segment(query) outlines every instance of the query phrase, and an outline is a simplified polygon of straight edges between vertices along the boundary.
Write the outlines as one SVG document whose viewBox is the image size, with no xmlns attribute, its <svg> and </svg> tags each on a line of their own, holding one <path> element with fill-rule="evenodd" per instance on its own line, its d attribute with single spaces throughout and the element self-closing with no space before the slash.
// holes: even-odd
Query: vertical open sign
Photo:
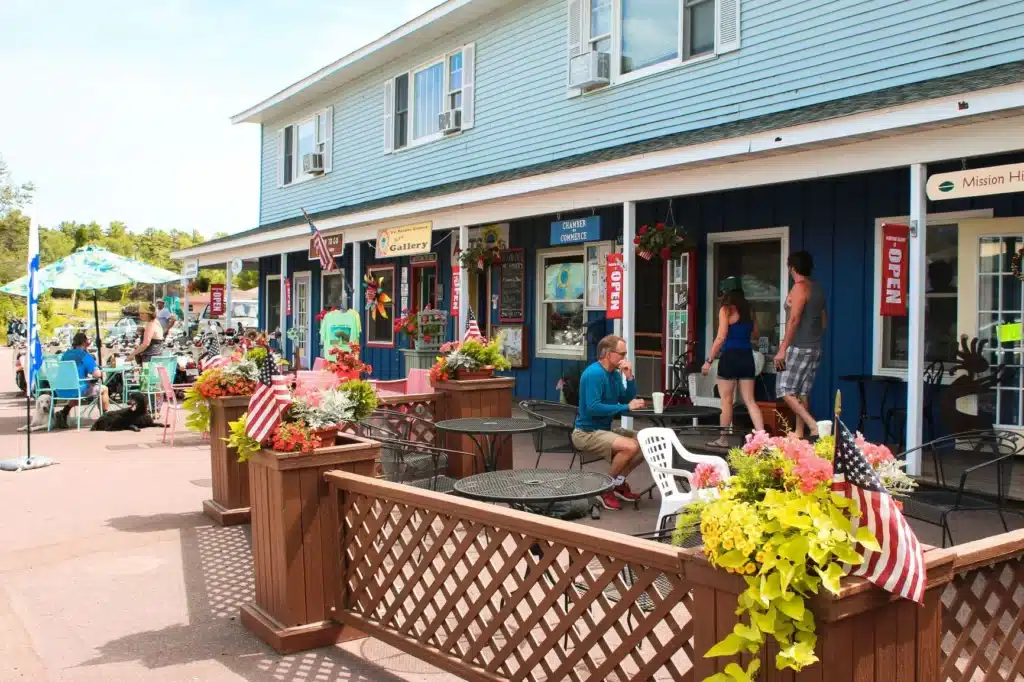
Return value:
<svg viewBox="0 0 1024 682">
<path fill-rule="evenodd" d="M 909 262 L 909 226 L 887 223 L 882 225 L 882 292 L 880 306 L 880 315 L 888 317 L 905 317 L 908 313 L 907 291 Z"/>
<path fill-rule="evenodd" d="M 613 320 L 622 318 L 624 285 L 624 275 L 622 253 L 612 253 L 607 255 L 606 274 L 606 317 Z"/>
</svg>

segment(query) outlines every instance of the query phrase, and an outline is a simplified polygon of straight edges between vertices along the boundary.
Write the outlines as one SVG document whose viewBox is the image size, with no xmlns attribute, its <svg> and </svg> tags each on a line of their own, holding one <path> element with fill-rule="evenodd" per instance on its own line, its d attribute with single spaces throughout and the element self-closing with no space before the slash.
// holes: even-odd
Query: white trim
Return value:
<svg viewBox="0 0 1024 682">
<path fill-rule="evenodd" d="M 781 326 L 786 324 L 785 303 L 788 293 L 789 278 L 787 263 L 789 252 L 789 225 L 770 228 L 708 233 L 705 276 L 705 318 L 705 356 L 710 348 L 716 332 L 714 325 L 717 318 L 715 301 L 717 282 L 711 281 L 714 274 L 714 247 L 718 244 L 776 240 L 780 240 L 780 282 L 779 319 Z"/>
<path fill-rule="evenodd" d="M 399 285 L 399 267 L 397 262 L 386 263 L 379 263 L 368 264 L 365 269 L 367 275 L 380 271 L 388 271 L 392 276 L 392 292 L 386 292 L 391 297 L 391 301 L 388 305 L 392 305 L 392 312 L 388 326 L 390 335 L 389 340 L 370 340 L 370 333 L 374 320 L 368 310 L 361 313 L 365 316 L 364 326 L 366 333 L 366 347 L 383 348 L 397 348 L 396 334 L 393 328 L 392 322 L 395 316 L 394 314 L 399 302 L 395 300 Z"/>
<path fill-rule="evenodd" d="M 334 271 L 328 272 L 321 271 L 320 304 L 320 308 L 322 311 L 325 307 L 324 294 L 324 280 L 329 277 L 340 276 L 343 282 L 343 287 L 342 308 L 349 308 L 348 295 L 345 285 L 344 279 L 345 269 L 341 267 L 337 267 Z"/>
<path fill-rule="evenodd" d="M 1024 108 L 1024 83 L 982 91 L 709 143 L 656 152 L 478 187 L 474 189 L 318 220 L 321 230 L 348 228 L 347 239 L 373 239 L 386 221 L 399 222 L 420 214 L 431 214 L 435 230 L 449 230 L 461 224 L 479 224 L 605 205 L 611 201 L 638 201 L 858 173 L 904 165 L 911 159 L 929 162 L 1013 151 L 1023 146 L 1019 133 L 1023 119 L 1016 110 Z M 308 242 L 308 225 L 298 223 L 269 232 L 257 232 L 234 240 L 180 249 L 171 254 L 174 259 L 202 256 L 200 265 L 222 262 L 220 253 L 235 254 L 241 247 L 258 246 L 245 252 L 252 258 L 280 252 L 279 246 L 267 246 L 268 242 L 305 236 Z M 994 120 L 975 119 L 973 113 L 992 114 L 1001 112 L 1007 117 Z M 972 116 L 967 118 L 957 105 L 958 100 L 969 101 Z"/>
<path fill-rule="evenodd" d="M 269 295 L 264 295 L 264 313 L 263 317 L 264 325 L 264 331 L 268 333 L 274 331 L 275 328 L 280 328 L 280 318 L 277 322 L 274 328 L 269 328 Z M 279 273 L 278 275 L 267 275 L 264 279 L 264 284 L 272 280 L 279 280 L 279 306 L 282 311 L 284 309 L 283 294 L 283 288 L 281 284 L 282 277 Z"/>
<path fill-rule="evenodd" d="M 292 282 L 291 286 L 294 299 L 292 312 L 293 326 L 297 324 L 295 320 L 298 312 L 298 291 L 297 280 L 301 278 L 305 278 L 307 285 L 307 319 L 305 328 L 306 336 L 305 343 L 303 347 L 304 354 L 302 360 L 305 369 L 310 369 L 312 360 L 312 324 L 315 314 L 312 310 L 312 282 L 311 271 L 308 270 L 304 271 L 296 271 L 291 274 L 291 278 Z"/>
<path fill-rule="evenodd" d="M 538 249 L 535 252 L 535 315 L 535 340 L 534 345 L 536 357 L 552 359 L 568 359 L 572 360 L 585 359 L 587 351 L 587 345 L 585 341 L 579 350 L 574 350 L 570 347 L 555 347 L 547 346 L 544 340 L 546 333 L 547 321 L 545 315 L 545 306 L 544 295 L 545 291 L 543 262 L 546 258 L 564 256 L 579 255 L 584 268 L 586 267 L 586 254 L 585 245 L 581 244 L 562 247 Z M 585 306 L 586 300 L 584 291 L 583 308 L 584 320 L 586 324 L 587 311 Z"/>
<path fill-rule="evenodd" d="M 457 54 L 461 54 L 463 62 L 462 68 L 463 86 L 459 91 L 462 95 L 462 111 L 466 111 L 466 51 L 471 48 L 475 53 L 475 43 L 468 43 L 459 48 L 427 61 L 421 63 L 405 72 L 397 74 L 390 79 L 392 94 L 397 92 L 394 84 L 398 77 L 407 76 L 408 80 L 407 92 L 406 137 L 406 144 L 399 148 L 394 148 L 394 133 L 392 132 L 393 141 L 389 153 L 396 154 L 450 137 L 458 137 L 463 131 L 447 134 L 440 130 L 418 138 L 414 137 L 413 133 L 415 126 L 415 77 L 417 73 L 441 64 L 443 73 L 442 86 L 442 105 L 440 113 L 450 112 L 450 59 Z M 390 118 L 393 126 L 395 99 L 392 95 Z M 475 83 L 470 83 L 469 97 L 474 95 Z M 463 129 L 473 128 L 473 121 Z"/>
<path fill-rule="evenodd" d="M 873 267 L 872 271 L 873 285 L 873 294 L 870 311 L 872 318 L 872 371 L 873 375 L 891 376 L 906 379 L 907 368 L 885 368 L 882 361 L 883 319 L 879 313 L 881 290 L 881 247 L 882 231 L 881 227 L 883 223 L 909 224 L 910 220 L 909 216 L 875 218 L 873 245 Z M 927 217 L 927 225 L 941 225 L 976 218 L 992 218 L 994 214 L 993 209 L 979 209 L 966 211 L 938 213 L 929 213 Z"/>
<path fill-rule="evenodd" d="M 313 112 L 278 129 L 277 135 L 279 140 L 277 161 L 278 167 L 278 187 L 287 188 L 326 176 L 331 172 L 333 151 L 330 147 L 333 143 L 333 107 L 329 106 Z M 302 162 L 298 146 L 298 127 L 311 122 L 314 130 L 314 154 L 323 144 L 324 166 L 324 172 L 317 174 L 307 174 L 302 171 Z M 284 131 L 292 127 L 292 179 L 289 183 L 284 183 Z M 321 140 L 319 119 L 322 115 L 327 122 L 326 133 L 326 139 Z"/>
</svg>

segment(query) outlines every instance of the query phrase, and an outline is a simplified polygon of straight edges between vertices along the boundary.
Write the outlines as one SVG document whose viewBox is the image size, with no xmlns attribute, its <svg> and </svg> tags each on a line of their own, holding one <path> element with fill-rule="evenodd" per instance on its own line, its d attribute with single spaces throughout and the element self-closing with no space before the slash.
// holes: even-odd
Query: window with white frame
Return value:
<svg viewBox="0 0 1024 682">
<path fill-rule="evenodd" d="M 567 0 L 569 4 L 569 60 L 589 51 L 608 56 L 609 74 L 597 74 L 612 83 L 682 64 L 690 60 L 725 53 L 739 48 L 739 0 Z"/>
<path fill-rule="evenodd" d="M 447 133 L 467 130 L 473 127 L 475 118 L 473 73 L 475 47 L 471 44 L 419 66 L 406 73 L 400 74 L 385 83 L 385 148 L 388 153 L 442 138 Z M 442 129 L 441 117 L 448 112 L 457 113 L 459 125 Z"/>
<path fill-rule="evenodd" d="M 346 282 L 344 269 L 339 269 L 334 271 L 322 273 L 321 290 L 321 309 L 326 309 L 332 307 L 336 309 L 343 310 L 348 308 L 345 290 Z"/>
<path fill-rule="evenodd" d="M 586 329 L 585 296 L 586 287 L 584 246 L 577 247 L 541 250 L 537 251 L 537 354 L 567 357 L 584 357 L 586 350 Z"/>
<path fill-rule="evenodd" d="M 278 131 L 279 186 L 286 186 L 314 178 L 331 171 L 333 151 L 332 146 L 333 116 L 333 107 L 327 107 L 296 123 L 287 126 Z"/>
<path fill-rule="evenodd" d="M 366 315 L 366 325 L 368 345 L 385 346 L 394 346 L 394 331 L 393 326 L 394 314 L 395 282 L 395 265 L 384 265 L 367 267 L 367 272 L 375 282 L 380 282 L 380 291 L 387 294 L 390 300 L 383 305 L 386 314 L 382 315 L 378 312 L 375 317 L 368 309 Z"/>
<path fill-rule="evenodd" d="M 958 278 L 959 220 L 991 216 L 991 210 L 928 215 L 926 246 L 925 337 L 924 358 L 926 365 L 934 361 L 954 362 L 958 343 Z M 900 375 L 906 373 L 908 365 L 909 337 L 908 317 L 884 317 L 880 315 L 882 223 L 908 224 L 908 217 L 876 219 L 874 282 L 876 290 L 873 309 L 876 318 L 875 369 L 882 373 Z M 908 290 L 914 284 L 908 280 Z"/>
</svg>

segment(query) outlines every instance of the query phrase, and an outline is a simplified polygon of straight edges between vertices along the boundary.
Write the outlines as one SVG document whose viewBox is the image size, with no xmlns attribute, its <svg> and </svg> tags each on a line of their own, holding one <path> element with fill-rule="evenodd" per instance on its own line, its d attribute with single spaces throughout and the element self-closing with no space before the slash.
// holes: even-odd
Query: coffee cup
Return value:
<svg viewBox="0 0 1024 682">
<path fill-rule="evenodd" d="M 664 393 L 660 392 L 653 392 L 652 395 L 653 407 L 654 413 L 659 414 L 663 413 L 664 407 Z"/>
</svg>

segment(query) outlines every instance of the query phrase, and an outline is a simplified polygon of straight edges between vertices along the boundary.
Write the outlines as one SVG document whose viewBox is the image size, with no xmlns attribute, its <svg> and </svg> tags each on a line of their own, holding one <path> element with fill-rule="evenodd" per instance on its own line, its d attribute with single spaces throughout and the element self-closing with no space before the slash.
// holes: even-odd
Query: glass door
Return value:
<svg viewBox="0 0 1024 682">
<path fill-rule="evenodd" d="M 666 294 L 665 357 L 665 389 L 671 389 L 676 381 L 671 369 L 679 358 L 683 358 L 683 364 L 692 360 L 687 356 L 691 339 L 689 320 L 690 276 L 690 253 L 685 253 L 666 264 Z"/>
<path fill-rule="evenodd" d="M 296 273 L 294 276 L 293 327 L 301 330 L 305 333 L 295 348 L 295 355 L 304 370 L 311 367 L 310 355 L 312 346 L 311 339 L 310 308 L 310 273 Z"/>
</svg>

